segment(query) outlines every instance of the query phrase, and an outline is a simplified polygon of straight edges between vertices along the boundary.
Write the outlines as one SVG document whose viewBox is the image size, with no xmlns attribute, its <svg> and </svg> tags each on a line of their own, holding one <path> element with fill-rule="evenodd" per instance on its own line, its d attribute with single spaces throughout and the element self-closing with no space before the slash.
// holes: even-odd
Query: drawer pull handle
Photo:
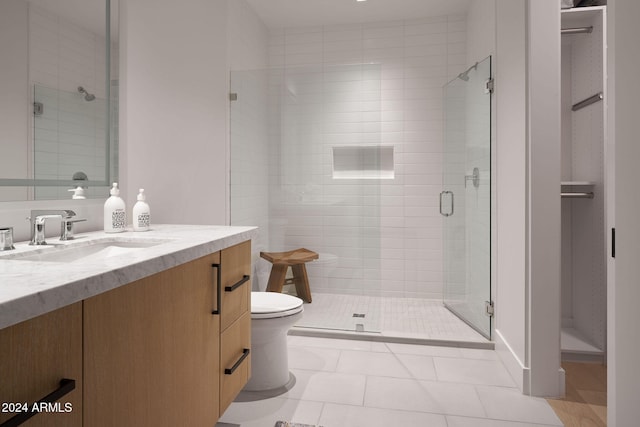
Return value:
<svg viewBox="0 0 640 427">
<path fill-rule="evenodd" d="M 36 409 L 34 412 L 34 407 L 38 408 L 39 407 L 38 403 L 52 403 L 58 400 L 75 389 L 76 383 L 74 379 L 61 379 L 59 388 L 36 402 L 37 403 L 31 405 L 29 411 L 21 413 L 0 424 L 0 427 L 15 427 L 22 424 L 32 417 L 41 412 Z"/>
<path fill-rule="evenodd" d="M 212 267 L 215 268 L 217 273 L 216 278 L 216 288 L 217 302 L 217 306 L 212 312 L 213 315 L 220 315 L 221 311 L 221 265 L 219 264 L 212 264 Z"/>
<path fill-rule="evenodd" d="M 234 285 L 225 287 L 225 292 L 231 292 L 235 290 L 250 279 L 250 276 L 248 275 L 244 275 L 242 279 L 236 283 Z"/>
<path fill-rule="evenodd" d="M 243 353 L 242 355 L 230 369 L 225 367 L 225 372 L 224 370 L 225 375 L 232 375 L 234 372 L 247 357 L 250 353 L 250 349 L 243 349 Z"/>
</svg>

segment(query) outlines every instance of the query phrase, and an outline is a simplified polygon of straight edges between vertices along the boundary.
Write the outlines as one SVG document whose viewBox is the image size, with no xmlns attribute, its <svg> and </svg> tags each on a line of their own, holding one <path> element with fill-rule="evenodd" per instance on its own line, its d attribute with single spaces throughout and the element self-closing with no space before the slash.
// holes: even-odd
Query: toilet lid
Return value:
<svg viewBox="0 0 640 427">
<path fill-rule="evenodd" d="M 303 311 L 303 301 L 299 298 L 286 294 L 271 292 L 251 292 L 251 308 L 252 318 L 269 318 L 289 316 Z"/>
</svg>

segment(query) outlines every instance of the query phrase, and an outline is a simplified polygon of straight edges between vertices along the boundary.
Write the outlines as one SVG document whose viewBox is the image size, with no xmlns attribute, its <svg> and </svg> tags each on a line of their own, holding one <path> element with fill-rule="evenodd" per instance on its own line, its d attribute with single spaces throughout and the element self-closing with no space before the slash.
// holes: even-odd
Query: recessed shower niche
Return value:
<svg viewBox="0 0 640 427">
<path fill-rule="evenodd" d="M 336 146 L 332 147 L 333 170 L 332 175 L 333 179 L 393 179 L 395 174 L 394 167 L 394 147 L 382 145 L 359 145 L 357 146 Z"/>
</svg>

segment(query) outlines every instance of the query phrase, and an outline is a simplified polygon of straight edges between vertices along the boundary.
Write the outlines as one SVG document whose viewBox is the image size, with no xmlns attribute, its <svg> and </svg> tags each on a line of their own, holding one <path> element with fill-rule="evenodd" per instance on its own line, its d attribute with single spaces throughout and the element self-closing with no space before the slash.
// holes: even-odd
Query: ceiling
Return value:
<svg viewBox="0 0 640 427">
<path fill-rule="evenodd" d="M 319 26 L 399 20 L 464 13 L 472 0 L 370 0 L 359 2 L 355 0 L 246 0 L 269 29 L 296 27 Z"/>
</svg>

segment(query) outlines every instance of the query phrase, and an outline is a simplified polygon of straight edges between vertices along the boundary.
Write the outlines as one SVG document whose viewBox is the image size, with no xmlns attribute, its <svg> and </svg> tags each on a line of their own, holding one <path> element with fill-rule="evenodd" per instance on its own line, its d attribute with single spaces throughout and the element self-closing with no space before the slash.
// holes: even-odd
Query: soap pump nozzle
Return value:
<svg viewBox="0 0 640 427">
<path fill-rule="evenodd" d="M 118 187 L 118 183 L 116 182 L 115 181 L 112 185 L 112 187 L 110 190 L 110 195 L 113 196 L 119 196 L 120 191 Z"/>
<path fill-rule="evenodd" d="M 80 186 L 78 186 L 74 189 L 69 189 L 66 191 L 73 192 L 72 199 L 86 199 L 85 195 L 84 190 L 85 189 Z"/>
</svg>

